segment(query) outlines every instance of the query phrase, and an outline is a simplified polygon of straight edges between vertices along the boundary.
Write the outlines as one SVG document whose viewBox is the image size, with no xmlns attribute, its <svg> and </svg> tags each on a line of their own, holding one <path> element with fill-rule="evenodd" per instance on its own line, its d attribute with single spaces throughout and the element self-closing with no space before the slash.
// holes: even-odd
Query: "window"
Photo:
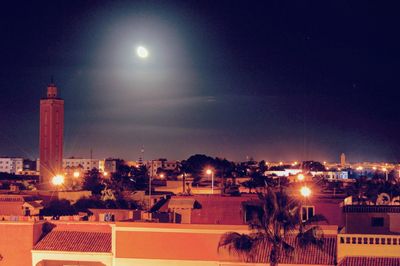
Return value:
<svg viewBox="0 0 400 266">
<path fill-rule="evenodd" d="M 302 207 L 302 211 L 301 215 L 302 219 L 303 222 L 309 219 L 314 216 L 315 210 L 314 206 L 304 206 Z"/>
<path fill-rule="evenodd" d="M 375 217 L 371 218 L 371 226 L 374 227 L 383 227 L 384 225 L 384 218 L 382 217 Z"/>
</svg>

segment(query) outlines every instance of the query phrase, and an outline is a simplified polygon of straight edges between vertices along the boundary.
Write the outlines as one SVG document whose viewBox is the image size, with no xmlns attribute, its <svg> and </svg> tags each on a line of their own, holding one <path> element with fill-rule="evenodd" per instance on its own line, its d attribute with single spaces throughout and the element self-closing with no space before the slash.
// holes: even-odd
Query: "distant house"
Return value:
<svg viewBox="0 0 400 266">
<path fill-rule="evenodd" d="M 42 200 L 38 200 L 32 196 L 26 195 L 20 195 L 4 194 L 0 196 L 0 216 L 15 216 L 28 216 L 39 215 L 40 210 L 43 209 Z"/>
</svg>

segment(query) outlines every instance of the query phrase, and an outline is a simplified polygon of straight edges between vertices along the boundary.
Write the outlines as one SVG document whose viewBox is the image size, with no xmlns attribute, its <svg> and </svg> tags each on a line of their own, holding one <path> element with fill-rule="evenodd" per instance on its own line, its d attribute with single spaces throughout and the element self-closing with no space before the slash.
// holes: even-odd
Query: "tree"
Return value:
<svg viewBox="0 0 400 266">
<path fill-rule="evenodd" d="M 189 165 L 188 165 L 187 161 L 183 160 L 184 161 L 181 161 L 178 168 L 179 174 L 182 174 L 182 193 L 185 194 L 189 194 L 187 189 L 186 186 L 186 176 L 190 171 Z M 188 188 L 189 190 L 189 187 Z"/>
<path fill-rule="evenodd" d="M 305 222 L 302 222 L 300 212 L 301 208 L 301 204 L 297 201 L 289 197 L 283 189 L 276 192 L 269 188 L 265 194 L 259 194 L 260 204 L 258 208 L 254 208 L 252 219 L 249 223 L 250 234 L 240 234 L 236 232 L 228 232 L 221 236 L 217 249 L 226 248 L 229 253 L 239 255 L 240 257 L 253 258 L 258 246 L 266 250 L 266 245 L 271 245 L 271 250 L 269 257 L 270 265 L 275 266 L 280 262 L 283 254 L 290 255 L 294 252 L 296 242 L 300 248 L 304 248 L 311 244 L 316 245 L 321 248 L 323 244 L 323 236 L 321 231 L 318 226 L 310 226 L 309 223 L 316 221 L 326 220 L 323 216 L 317 215 Z M 289 240 L 294 236 L 295 238 L 294 243 Z"/>
<path fill-rule="evenodd" d="M 76 211 L 84 212 L 88 211 L 89 208 L 105 208 L 105 206 L 104 202 L 96 197 L 93 196 L 89 198 L 83 197 L 78 200 L 78 202 L 77 200 L 73 206 L 74 207 Z"/>
<path fill-rule="evenodd" d="M 215 167 L 215 160 L 211 157 L 201 154 L 191 155 L 186 161 L 186 164 L 188 172 L 189 173 L 196 177 L 203 174 L 204 171 L 206 167 Z"/>
<path fill-rule="evenodd" d="M 315 171 L 317 172 L 326 171 L 326 169 L 324 165 L 319 162 L 315 161 L 305 161 L 302 163 L 302 167 L 304 170 L 311 171 Z"/>
<path fill-rule="evenodd" d="M 102 182 L 100 174 L 98 170 L 94 168 L 94 169 L 91 170 L 85 175 L 82 188 L 86 190 L 90 190 L 94 195 L 100 195 L 101 191 L 103 190 L 105 186 Z"/>
<path fill-rule="evenodd" d="M 268 170 L 268 168 L 265 161 L 263 160 L 261 160 L 258 164 L 258 172 L 260 172 L 263 176 L 265 172 L 266 171 Z"/>
<path fill-rule="evenodd" d="M 41 215 L 48 216 L 57 216 L 68 215 L 72 215 L 76 214 L 76 212 L 73 206 L 71 206 L 70 202 L 64 199 L 60 200 L 56 199 L 48 202 L 40 212 Z"/>
</svg>

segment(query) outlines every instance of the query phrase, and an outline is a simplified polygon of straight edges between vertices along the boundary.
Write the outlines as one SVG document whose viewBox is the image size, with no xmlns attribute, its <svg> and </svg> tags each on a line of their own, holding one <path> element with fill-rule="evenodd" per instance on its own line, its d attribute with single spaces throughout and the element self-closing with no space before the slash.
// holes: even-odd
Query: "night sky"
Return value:
<svg viewBox="0 0 400 266">
<path fill-rule="evenodd" d="M 116 157 L 137 160 L 144 145 L 144 159 L 163 158 L 184 159 L 197 152 L 239 161 L 249 156 L 271 161 L 308 159 L 338 161 L 340 153 L 345 152 L 349 161 L 400 161 L 399 51 L 400 47 L 398 9 L 393 2 L 373 1 L 184 1 L 180 2 L 166 1 L 29 1 L 2 5 L 0 15 L 1 38 L 0 47 L 0 155 L 38 158 L 39 103 L 52 74 L 65 102 L 64 156 L 89 157 L 91 147 L 95 158 Z M 138 44 L 149 48 L 150 57 L 142 61 L 134 54 Z"/>
</svg>

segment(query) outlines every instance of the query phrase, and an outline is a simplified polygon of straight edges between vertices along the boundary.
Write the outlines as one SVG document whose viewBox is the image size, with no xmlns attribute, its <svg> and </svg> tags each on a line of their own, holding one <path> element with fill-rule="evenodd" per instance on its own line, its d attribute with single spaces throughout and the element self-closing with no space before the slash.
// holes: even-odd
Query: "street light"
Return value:
<svg viewBox="0 0 400 266">
<path fill-rule="evenodd" d="M 212 182 L 211 187 L 212 185 L 212 194 L 215 194 L 213 193 L 214 191 L 214 173 L 211 169 L 207 169 L 206 172 L 207 175 L 211 175 Z"/>
<path fill-rule="evenodd" d="M 311 194 L 311 189 L 306 186 L 304 186 L 300 189 L 300 193 L 303 197 L 308 198 Z"/>
<path fill-rule="evenodd" d="M 60 175 L 57 175 L 53 177 L 51 181 L 53 185 L 58 186 L 62 185 L 64 182 L 64 176 Z"/>
<path fill-rule="evenodd" d="M 108 172 L 104 171 L 103 174 L 104 177 L 107 177 L 108 176 Z"/>
<path fill-rule="evenodd" d="M 300 174 L 297 175 L 297 177 L 298 181 L 302 181 L 306 178 L 305 177 L 304 175 L 300 173 Z"/>
<path fill-rule="evenodd" d="M 81 174 L 77 171 L 76 170 L 73 174 L 73 175 L 74 178 L 78 178 L 80 175 Z"/>
</svg>

